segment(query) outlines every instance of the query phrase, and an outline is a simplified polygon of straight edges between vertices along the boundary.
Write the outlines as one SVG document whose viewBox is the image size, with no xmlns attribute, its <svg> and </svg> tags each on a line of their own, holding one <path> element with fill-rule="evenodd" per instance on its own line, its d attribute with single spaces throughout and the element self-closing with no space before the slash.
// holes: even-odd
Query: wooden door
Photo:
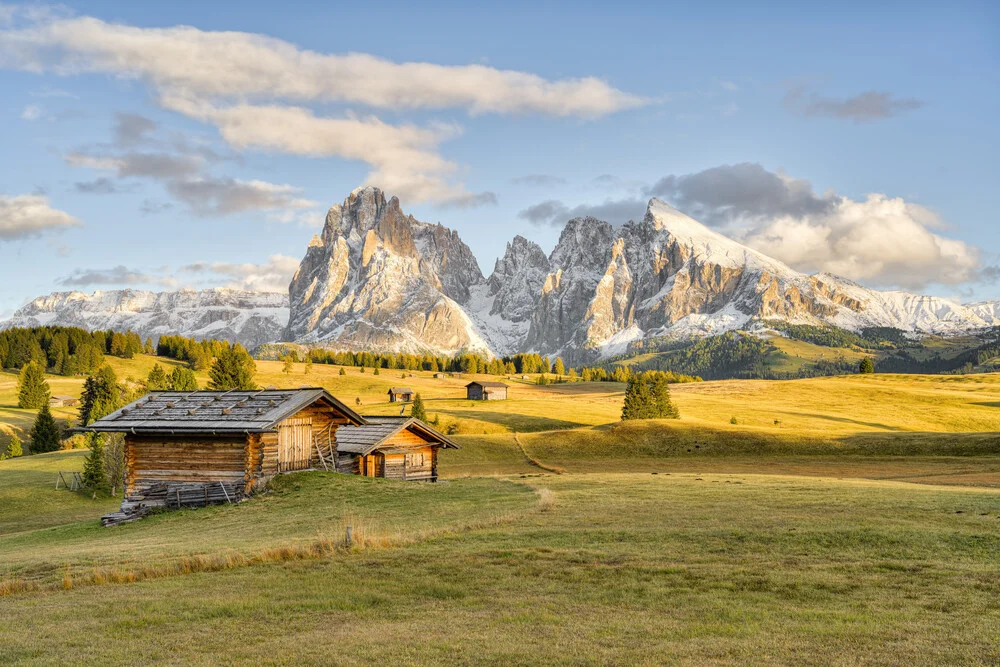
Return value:
<svg viewBox="0 0 1000 667">
<path fill-rule="evenodd" d="M 299 470 L 309 468 L 312 449 L 312 418 L 288 418 L 279 425 L 278 438 L 278 467 L 279 471 Z"/>
</svg>

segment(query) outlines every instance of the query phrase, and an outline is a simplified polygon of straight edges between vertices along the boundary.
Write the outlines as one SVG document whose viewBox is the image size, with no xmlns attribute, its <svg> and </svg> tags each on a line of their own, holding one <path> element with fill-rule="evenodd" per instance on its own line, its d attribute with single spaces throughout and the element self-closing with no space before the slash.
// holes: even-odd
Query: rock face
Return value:
<svg viewBox="0 0 1000 667">
<path fill-rule="evenodd" d="M 464 308 L 475 290 L 485 287 L 485 280 L 472 253 L 456 233 L 440 225 L 425 224 L 403 213 L 395 196 L 387 201 L 380 190 L 370 187 L 354 191 L 342 204 L 330 208 L 322 234 L 314 238 L 290 285 L 290 313 L 286 335 L 289 340 L 359 350 L 453 354 L 465 349 L 488 353 L 491 349 Z"/>
<path fill-rule="evenodd" d="M 188 336 L 197 339 L 215 338 L 240 343 L 249 349 L 280 338 L 288 318 L 288 300 L 286 294 L 254 292 L 219 288 L 200 291 L 155 292 L 136 290 L 97 291 L 91 294 L 80 292 L 60 292 L 37 298 L 15 312 L 10 319 L 0 324 L 0 328 L 52 325 L 73 326 L 91 330 L 101 329 L 134 330 L 144 337 L 157 337 L 164 334 Z"/>
<path fill-rule="evenodd" d="M 829 324 L 856 331 L 868 326 L 889 326 L 913 332 L 949 334 L 1000 324 L 1000 309 L 989 303 L 965 306 L 943 299 L 898 292 L 879 292 L 829 274 L 806 275 L 715 232 L 659 200 L 653 198 L 642 221 L 630 222 L 618 229 L 594 219 L 570 220 L 550 258 L 551 272 L 547 276 L 523 347 L 549 354 L 559 354 L 574 362 L 623 353 L 633 341 L 656 336 L 688 338 L 715 334 L 738 328 L 759 328 L 764 320 L 778 319 L 803 324 Z"/>
<path fill-rule="evenodd" d="M 1 326 L 65 325 L 136 330 L 145 336 L 169 333 L 234 340 L 250 347 L 279 340 L 361 351 L 454 354 L 468 350 L 494 356 L 533 351 L 577 364 L 626 352 L 633 342 L 654 337 L 695 338 L 737 329 L 760 330 L 773 318 L 801 324 L 828 324 L 856 331 L 868 326 L 894 327 L 908 332 L 950 335 L 1000 325 L 1000 301 L 963 305 L 949 300 L 895 291 L 875 291 L 831 274 L 806 275 L 715 232 L 659 200 L 650 200 L 644 219 L 616 227 L 591 217 L 570 220 L 548 258 L 538 245 L 518 235 L 509 244 L 486 281 L 473 255 L 455 232 L 439 224 L 425 224 L 402 212 L 399 201 L 371 187 L 353 191 L 341 205 L 331 207 L 322 233 L 312 239 L 286 296 L 222 290 L 155 293 L 129 290 L 93 293 L 59 293 L 34 300 Z"/>
</svg>

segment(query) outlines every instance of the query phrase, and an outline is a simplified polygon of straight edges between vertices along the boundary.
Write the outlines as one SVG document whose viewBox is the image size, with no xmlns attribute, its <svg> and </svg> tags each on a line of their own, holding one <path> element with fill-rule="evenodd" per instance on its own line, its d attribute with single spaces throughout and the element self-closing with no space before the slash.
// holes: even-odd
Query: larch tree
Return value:
<svg viewBox="0 0 1000 667">
<path fill-rule="evenodd" d="M 563 376 L 566 372 L 565 366 L 563 360 L 559 357 L 557 357 L 552 369 L 552 372 L 558 376 Z"/>
<path fill-rule="evenodd" d="M 94 494 L 105 486 L 104 455 L 104 435 L 99 433 L 90 434 L 88 445 L 89 451 L 84 462 L 84 468 L 82 474 L 82 478 L 84 486 L 93 490 Z"/>
<path fill-rule="evenodd" d="M 168 378 L 163 368 L 157 363 L 153 367 L 147 377 L 147 388 L 151 391 L 161 391 L 169 388 L 169 383 Z"/>
<path fill-rule="evenodd" d="M 50 397 L 50 390 L 44 376 L 44 369 L 38 361 L 31 361 L 22 368 L 19 378 L 18 407 L 25 409 L 39 409 L 47 405 Z"/>
<path fill-rule="evenodd" d="M 874 362 L 870 357 L 866 357 L 862 359 L 859 365 L 859 374 L 871 374 L 875 372 Z"/>
<path fill-rule="evenodd" d="M 425 406 L 421 394 L 415 394 L 411 409 L 411 417 L 426 422 L 427 420 L 427 416 Z"/>
<path fill-rule="evenodd" d="M 215 390 L 254 390 L 258 388 L 254 380 L 256 369 L 256 364 L 251 356 L 242 345 L 236 344 L 227 349 L 223 350 L 213 364 L 209 372 L 209 388 Z"/>
<path fill-rule="evenodd" d="M 178 366 L 175 367 L 170 376 L 170 388 L 175 391 L 197 391 L 199 387 L 197 380 L 194 373 L 191 369 Z"/>
</svg>

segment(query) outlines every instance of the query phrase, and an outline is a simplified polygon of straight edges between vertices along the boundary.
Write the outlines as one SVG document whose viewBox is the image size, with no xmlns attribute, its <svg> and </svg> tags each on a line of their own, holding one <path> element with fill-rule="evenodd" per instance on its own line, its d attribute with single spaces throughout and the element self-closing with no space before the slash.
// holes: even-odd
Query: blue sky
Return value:
<svg viewBox="0 0 1000 667">
<path fill-rule="evenodd" d="M 418 9 L 403 4 L 235 3 L 104 3 L 0 6 L 0 72 L 3 161 L 0 176 L 0 316 L 50 290 L 231 286 L 276 289 L 285 284 L 327 209 L 362 183 L 381 185 L 418 219 L 453 226 L 475 252 L 486 275 L 514 233 L 551 249 L 566 218 L 591 213 L 615 223 L 641 215 L 649 196 L 660 196 L 691 215 L 803 271 L 832 271 L 874 286 L 907 288 L 968 301 L 999 298 L 1000 230 L 996 219 L 1000 102 L 1000 11 L 995 3 L 838 3 L 818 8 L 783 2 L 756 9 L 740 3 L 591 5 L 510 3 L 476 10 L 461 2 Z"/>
</svg>

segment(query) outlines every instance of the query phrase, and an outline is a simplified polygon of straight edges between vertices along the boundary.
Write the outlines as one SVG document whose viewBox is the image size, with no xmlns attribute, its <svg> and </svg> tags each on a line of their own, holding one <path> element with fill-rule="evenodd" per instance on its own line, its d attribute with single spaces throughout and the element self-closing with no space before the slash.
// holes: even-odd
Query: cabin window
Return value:
<svg viewBox="0 0 1000 667">
<path fill-rule="evenodd" d="M 406 467 L 422 467 L 424 464 L 424 453 L 419 453 L 417 454 L 406 454 Z"/>
</svg>

